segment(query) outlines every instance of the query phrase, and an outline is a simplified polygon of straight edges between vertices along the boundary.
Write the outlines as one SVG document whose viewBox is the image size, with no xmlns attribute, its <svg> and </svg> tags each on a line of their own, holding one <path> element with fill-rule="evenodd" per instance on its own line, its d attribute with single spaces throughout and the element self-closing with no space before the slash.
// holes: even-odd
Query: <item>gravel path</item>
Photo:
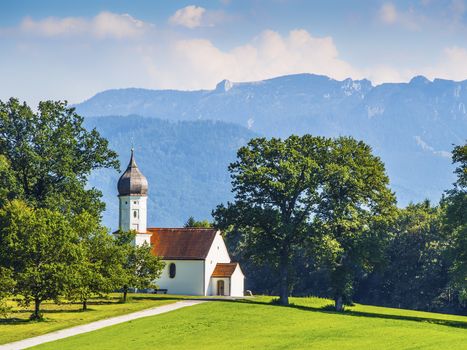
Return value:
<svg viewBox="0 0 467 350">
<path fill-rule="evenodd" d="M 156 307 L 124 315 L 106 319 L 78 326 L 57 331 L 42 335 L 2 345 L 0 345 L 0 350 L 9 350 L 24 349 L 44 343 L 53 341 L 88 332 L 129 321 L 144 317 L 156 315 L 164 313 L 185 307 L 195 305 L 206 302 L 208 300 L 184 300 L 175 303 Z"/>
</svg>

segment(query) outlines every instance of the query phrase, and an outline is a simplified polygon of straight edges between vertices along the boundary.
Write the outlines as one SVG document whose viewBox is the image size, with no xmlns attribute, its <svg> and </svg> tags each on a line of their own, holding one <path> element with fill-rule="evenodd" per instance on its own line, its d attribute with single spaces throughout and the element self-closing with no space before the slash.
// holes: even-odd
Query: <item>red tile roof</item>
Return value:
<svg viewBox="0 0 467 350">
<path fill-rule="evenodd" d="M 217 231 L 215 229 L 193 228 L 148 228 L 147 232 L 152 233 L 151 242 L 154 254 L 168 260 L 204 260 L 208 253 Z"/>
<path fill-rule="evenodd" d="M 230 277 L 234 272 L 238 264 L 239 263 L 217 263 L 215 268 L 212 274 L 212 277 Z"/>
</svg>

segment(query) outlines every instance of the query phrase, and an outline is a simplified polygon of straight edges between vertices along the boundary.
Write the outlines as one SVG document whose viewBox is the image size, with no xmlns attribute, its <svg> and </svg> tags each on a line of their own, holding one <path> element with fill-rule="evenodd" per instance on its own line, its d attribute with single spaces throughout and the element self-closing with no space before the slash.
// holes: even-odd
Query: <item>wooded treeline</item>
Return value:
<svg viewBox="0 0 467 350">
<path fill-rule="evenodd" d="M 135 248 L 131 243 L 133 238 L 132 234 L 124 231 L 112 236 L 101 224 L 101 214 L 105 207 L 99 190 L 85 187 L 92 170 L 110 167 L 118 169 L 119 165 L 116 153 L 109 149 L 107 141 L 94 129 L 89 131 L 83 127 L 83 119 L 63 102 L 46 101 L 39 104 L 37 113 L 14 98 L 5 103 L 0 102 L 0 313 L 8 312 L 6 298 L 17 294 L 22 305 L 35 305 L 31 319 L 41 319 L 40 305 L 44 301 L 65 299 L 81 302 L 85 311 L 89 298 L 122 289 L 125 298 L 129 287 L 148 288 L 162 271 L 163 265 L 160 259 L 151 254 L 151 248 L 148 244 Z"/>
<path fill-rule="evenodd" d="M 353 301 L 406 308 L 467 313 L 467 145 L 456 146 L 452 152 L 458 179 L 436 207 L 427 202 L 397 208 L 395 196 L 390 189 L 383 162 L 373 154 L 369 146 L 350 137 L 328 138 L 305 135 L 279 139 L 254 138 L 238 151 L 237 161 L 230 165 L 235 200 L 214 210 L 215 225 L 223 230 L 233 259 L 240 262 L 246 276 L 246 287 L 257 293 L 278 294 L 282 304 L 288 304 L 289 295 L 316 295 L 334 298 L 337 311 Z M 40 318 L 41 301 L 66 299 L 80 301 L 85 309 L 88 298 L 118 289 L 126 293 L 130 287 L 148 288 L 162 271 L 163 265 L 160 259 L 152 255 L 150 246 L 133 247 L 131 233 L 110 234 L 101 224 L 101 216 L 105 206 L 98 189 L 85 187 L 92 170 L 119 167 L 115 152 L 109 149 L 107 141 L 94 129 L 88 130 L 83 127 L 83 119 L 63 102 L 41 102 L 36 113 L 13 98 L 6 103 L 0 102 L 0 281 L 0 312 L 6 309 L 4 300 L 13 295 L 20 295 L 22 304 L 36 306 L 32 318 Z M 189 219 L 186 226 L 205 226 L 209 223 Z"/>
<path fill-rule="evenodd" d="M 397 209 L 394 195 L 388 188 L 389 183 L 382 161 L 373 155 L 369 146 L 347 137 L 328 139 L 306 135 L 302 137 L 292 136 L 285 140 L 275 139 L 255 139 L 239 150 L 237 161 L 230 166 L 235 201 L 218 207 L 214 212 L 215 225 L 223 230 L 233 259 L 240 262 L 246 276 L 246 288 L 256 293 L 279 295 L 281 304 L 288 304 L 288 295 L 301 296 L 313 295 L 334 298 L 337 310 L 343 310 L 343 304 L 357 302 L 404 308 L 444 312 L 467 313 L 467 145 L 456 146 L 452 152 L 458 180 L 437 206 L 427 201 Z"/>
</svg>

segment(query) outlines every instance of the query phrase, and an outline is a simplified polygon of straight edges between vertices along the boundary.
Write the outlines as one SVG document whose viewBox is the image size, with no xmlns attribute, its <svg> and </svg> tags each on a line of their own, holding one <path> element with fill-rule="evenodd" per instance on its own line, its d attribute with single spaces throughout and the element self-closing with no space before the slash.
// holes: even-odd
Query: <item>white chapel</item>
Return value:
<svg viewBox="0 0 467 350">
<path fill-rule="evenodd" d="M 123 231 L 136 230 L 134 244 L 139 245 L 145 242 L 151 244 L 153 254 L 161 257 L 165 263 L 165 267 L 160 278 L 155 282 L 159 289 L 164 290 L 171 294 L 210 296 L 216 295 L 223 296 L 244 296 L 244 276 L 239 264 L 231 261 L 228 251 L 221 233 L 217 229 L 194 228 L 147 228 L 147 207 L 148 181 L 138 168 L 132 150 L 129 164 L 126 170 L 121 176 L 118 182 L 119 212 L 119 229 Z"/>
</svg>

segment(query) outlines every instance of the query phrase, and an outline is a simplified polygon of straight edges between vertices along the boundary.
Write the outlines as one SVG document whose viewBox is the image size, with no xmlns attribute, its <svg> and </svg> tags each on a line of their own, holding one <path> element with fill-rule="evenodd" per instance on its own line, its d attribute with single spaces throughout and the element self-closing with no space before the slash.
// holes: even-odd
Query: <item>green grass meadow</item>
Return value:
<svg viewBox="0 0 467 350">
<path fill-rule="evenodd" d="M 9 302 L 13 309 L 6 318 L 0 318 L 0 344 L 3 344 L 19 340 L 44 334 L 66 328 L 88 323 L 102 319 L 121 315 L 137 311 L 178 301 L 179 297 L 170 297 L 158 295 L 144 294 L 134 294 L 129 296 L 131 300 L 126 303 L 120 303 L 120 294 L 113 294 L 106 298 L 97 298 L 89 301 L 87 311 L 81 311 L 81 304 L 73 303 L 68 303 L 56 304 L 52 302 L 44 302 L 41 307 L 44 317 L 44 321 L 29 321 L 29 317 L 32 312 L 32 306 L 28 308 L 21 308 L 14 302 Z"/>
<path fill-rule="evenodd" d="M 329 309 L 330 300 L 315 298 L 291 298 L 292 306 L 284 307 L 273 304 L 268 296 L 234 302 L 230 301 L 215 301 L 189 307 L 164 314 L 140 319 L 35 347 L 35 349 L 281 349 L 445 349 L 461 350 L 467 349 L 467 317 L 361 305 L 349 308 L 341 315 Z"/>
</svg>

